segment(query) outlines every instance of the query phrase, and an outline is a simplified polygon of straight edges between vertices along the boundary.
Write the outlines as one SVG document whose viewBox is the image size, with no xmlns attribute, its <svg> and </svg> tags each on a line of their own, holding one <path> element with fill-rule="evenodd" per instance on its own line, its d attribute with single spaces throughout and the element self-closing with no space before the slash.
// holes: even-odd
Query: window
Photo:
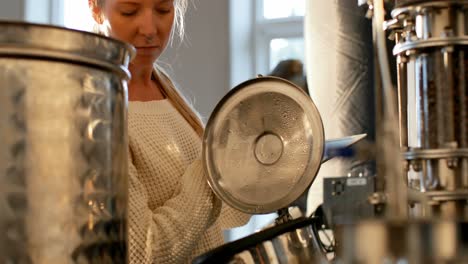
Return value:
<svg viewBox="0 0 468 264">
<path fill-rule="evenodd" d="M 304 62 L 304 55 L 305 51 L 303 33 L 303 21 L 305 13 L 305 0 L 291 0 L 287 1 L 281 0 L 256 0 L 256 10 L 255 27 L 254 31 L 256 51 L 256 69 L 257 73 L 266 74 L 272 70 L 281 60 L 290 59 L 298 59 Z"/>
<path fill-rule="evenodd" d="M 281 0 L 263 0 L 263 17 L 266 19 L 274 19 L 291 17 L 298 16 L 300 17 L 305 15 L 305 0 L 291 0 L 287 1 Z"/>
<path fill-rule="evenodd" d="M 306 0 L 230 0 L 230 39 L 231 43 L 230 54 L 231 67 L 230 82 L 232 88 L 238 84 L 259 74 L 267 75 L 279 61 L 286 59 L 298 59 L 304 62 L 304 20 Z"/>
<path fill-rule="evenodd" d="M 87 31 L 92 31 L 93 27 L 95 23 L 91 15 L 88 5 L 88 1 L 84 0 L 63 0 L 63 22 L 65 27 L 70 28 Z"/>
<path fill-rule="evenodd" d="M 270 53 L 269 56 L 270 66 L 269 64 L 270 70 L 274 68 L 277 64 L 279 62 L 286 59 L 298 59 L 304 62 L 304 50 L 305 50 L 303 38 L 276 38 L 271 40 L 270 39 L 270 44 L 269 49 Z"/>
</svg>

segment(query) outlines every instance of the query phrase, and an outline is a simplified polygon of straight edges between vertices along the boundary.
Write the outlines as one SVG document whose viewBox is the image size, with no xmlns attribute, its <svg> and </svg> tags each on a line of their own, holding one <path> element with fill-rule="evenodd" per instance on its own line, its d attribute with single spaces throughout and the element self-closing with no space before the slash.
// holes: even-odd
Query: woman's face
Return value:
<svg viewBox="0 0 468 264">
<path fill-rule="evenodd" d="M 105 0 L 101 11 L 110 24 L 111 31 L 110 32 L 111 36 L 131 44 L 138 50 L 135 58 L 132 63 L 142 65 L 152 65 L 166 47 L 170 37 L 175 15 L 174 0 Z"/>
</svg>

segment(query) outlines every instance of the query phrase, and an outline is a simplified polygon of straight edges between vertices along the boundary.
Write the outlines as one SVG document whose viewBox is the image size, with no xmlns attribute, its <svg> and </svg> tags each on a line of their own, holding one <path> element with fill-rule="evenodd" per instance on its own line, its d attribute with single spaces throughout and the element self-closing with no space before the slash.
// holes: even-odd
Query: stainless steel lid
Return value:
<svg viewBox="0 0 468 264">
<path fill-rule="evenodd" d="M 324 145 L 324 133 L 322 121 L 319 112 L 308 95 L 295 85 L 283 79 L 272 77 L 260 77 L 240 84 L 232 90 L 219 102 L 210 118 L 205 131 L 203 145 L 203 156 L 205 168 L 208 173 L 209 183 L 215 193 L 225 202 L 237 209 L 247 213 L 269 213 L 286 207 L 296 200 L 310 185 L 314 179 L 321 163 Z"/>
<path fill-rule="evenodd" d="M 123 42 L 97 34 L 53 26 L 21 22 L 0 21 L 0 56 L 7 56 L 52 59 L 77 63 L 83 63 L 92 66 L 100 67 L 120 74 L 128 78 L 129 74 L 127 67 L 129 63 L 134 56 L 135 50 L 132 46 Z"/>
</svg>

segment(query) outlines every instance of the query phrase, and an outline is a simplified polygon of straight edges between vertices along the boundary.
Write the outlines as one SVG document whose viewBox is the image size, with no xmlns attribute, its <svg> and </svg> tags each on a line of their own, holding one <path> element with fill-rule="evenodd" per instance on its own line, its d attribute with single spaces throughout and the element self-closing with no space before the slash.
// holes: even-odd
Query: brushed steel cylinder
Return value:
<svg viewBox="0 0 468 264">
<path fill-rule="evenodd" d="M 131 46 L 97 35 L 54 27 L 20 23 L 0 22 L 0 117 L 0 263 L 127 263 L 127 150 L 126 137 L 127 67 L 133 52 Z"/>
</svg>

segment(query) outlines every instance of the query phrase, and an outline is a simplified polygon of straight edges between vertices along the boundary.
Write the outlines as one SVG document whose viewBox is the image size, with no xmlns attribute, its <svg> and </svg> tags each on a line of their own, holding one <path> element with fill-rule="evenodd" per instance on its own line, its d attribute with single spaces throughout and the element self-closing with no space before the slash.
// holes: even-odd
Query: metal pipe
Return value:
<svg viewBox="0 0 468 264">
<path fill-rule="evenodd" d="M 408 146 L 408 130 L 407 125 L 408 121 L 407 116 L 408 101 L 407 92 L 407 69 L 406 58 L 403 56 L 398 56 L 397 58 L 398 92 L 398 99 L 399 117 L 400 139 L 400 147 L 406 149 Z"/>
<path fill-rule="evenodd" d="M 468 90 L 466 86 L 466 82 L 465 78 L 466 74 L 465 61 L 465 51 L 459 51 L 458 64 L 458 76 L 457 96 L 459 99 L 457 107 L 458 111 L 458 120 L 460 121 L 458 124 L 459 127 L 458 132 L 458 144 L 460 148 L 467 148 L 468 146 Z M 460 161 L 459 168 L 462 188 L 468 188 L 468 159 L 463 157 Z"/>
<path fill-rule="evenodd" d="M 374 4 L 373 29 L 375 33 L 375 39 L 377 46 L 377 52 L 379 65 L 380 75 L 382 79 L 382 86 L 383 102 L 385 107 L 383 124 L 378 124 L 383 126 L 383 131 L 382 138 L 378 138 L 377 144 L 385 147 L 383 154 L 383 165 L 385 169 L 384 174 L 386 187 L 387 201 L 387 205 L 386 214 L 388 218 L 403 219 L 407 218 L 407 200 L 406 187 L 402 177 L 402 166 L 400 158 L 399 137 L 396 129 L 398 125 L 396 105 L 396 101 L 394 95 L 393 85 L 390 76 L 389 62 L 388 62 L 385 33 L 383 29 L 384 19 L 384 4 L 383 0 L 376 0 Z"/>
</svg>

